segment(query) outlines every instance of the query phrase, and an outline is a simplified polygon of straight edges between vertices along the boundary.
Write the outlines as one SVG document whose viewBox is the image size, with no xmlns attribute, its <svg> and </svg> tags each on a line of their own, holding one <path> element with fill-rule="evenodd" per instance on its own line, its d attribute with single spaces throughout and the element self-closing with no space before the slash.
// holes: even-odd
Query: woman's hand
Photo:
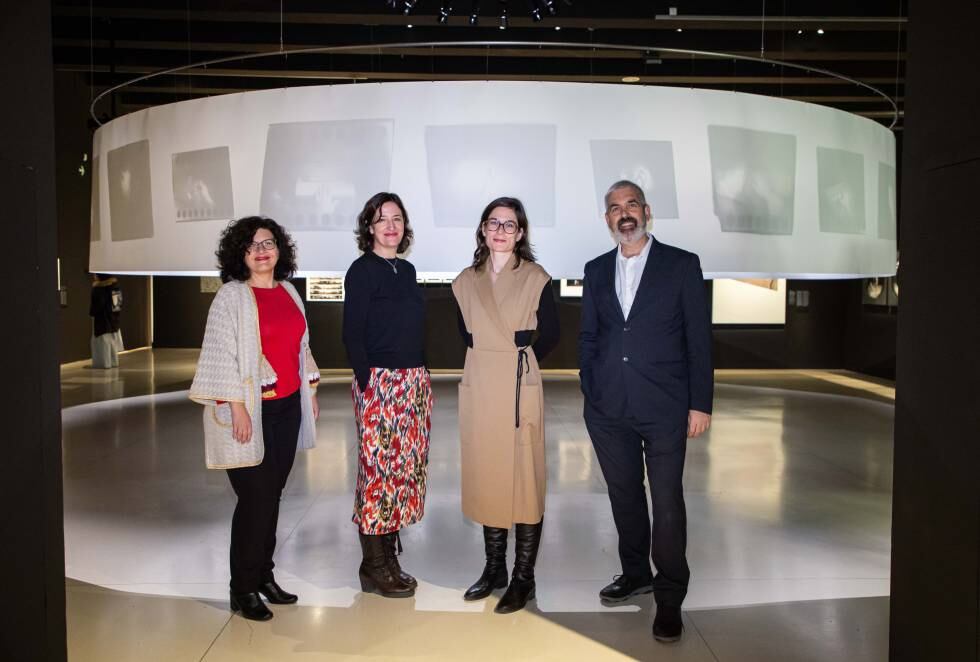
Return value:
<svg viewBox="0 0 980 662">
<path fill-rule="evenodd" d="M 319 406 L 315 389 L 312 394 L 312 413 L 314 421 L 318 421 L 319 411 Z"/>
<path fill-rule="evenodd" d="M 233 435 L 236 441 L 242 444 L 250 443 L 252 436 L 252 426 L 251 419 L 243 403 L 237 402 L 232 402 L 228 404 L 231 406 Z"/>
</svg>

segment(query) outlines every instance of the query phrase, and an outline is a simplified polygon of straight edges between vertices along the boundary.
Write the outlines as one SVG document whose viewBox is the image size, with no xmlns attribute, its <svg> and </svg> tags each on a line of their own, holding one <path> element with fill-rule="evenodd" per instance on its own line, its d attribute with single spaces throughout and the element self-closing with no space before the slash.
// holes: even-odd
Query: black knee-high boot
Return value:
<svg viewBox="0 0 980 662">
<path fill-rule="evenodd" d="M 528 601 L 535 598 L 535 589 L 534 568 L 542 531 L 543 520 L 535 524 L 516 524 L 516 557 L 511 581 L 505 593 L 495 608 L 496 613 L 507 614 L 523 609 Z"/>
<path fill-rule="evenodd" d="M 486 565 L 479 579 L 464 593 L 464 600 L 470 601 L 483 599 L 490 595 L 493 590 L 506 587 L 508 580 L 506 565 L 506 552 L 508 529 L 484 526 L 483 530 L 486 559 Z"/>
</svg>

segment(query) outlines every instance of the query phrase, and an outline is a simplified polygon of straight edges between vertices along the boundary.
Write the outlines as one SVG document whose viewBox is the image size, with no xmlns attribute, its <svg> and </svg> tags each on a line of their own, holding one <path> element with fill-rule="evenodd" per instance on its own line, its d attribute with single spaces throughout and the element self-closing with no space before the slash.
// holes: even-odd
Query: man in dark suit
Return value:
<svg viewBox="0 0 980 662">
<path fill-rule="evenodd" d="M 659 242 L 646 231 L 652 214 L 640 187 L 626 180 L 613 183 L 605 197 L 606 221 L 617 242 L 617 248 L 590 261 L 585 267 L 579 352 L 580 381 L 585 398 L 584 418 L 607 485 L 618 536 L 622 573 L 599 593 L 605 602 L 617 602 L 639 594 L 653 592 L 658 606 L 652 632 L 658 641 L 678 641 L 682 632 L 681 605 L 686 595 L 690 572 L 686 558 L 686 511 L 681 487 L 687 438 L 700 436 L 710 426 L 713 386 L 710 321 L 700 263 L 697 255 Z M 653 514 L 652 531 L 644 484 L 644 463 L 649 484 Z M 658 574 L 651 576 L 650 553 Z"/>
</svg>

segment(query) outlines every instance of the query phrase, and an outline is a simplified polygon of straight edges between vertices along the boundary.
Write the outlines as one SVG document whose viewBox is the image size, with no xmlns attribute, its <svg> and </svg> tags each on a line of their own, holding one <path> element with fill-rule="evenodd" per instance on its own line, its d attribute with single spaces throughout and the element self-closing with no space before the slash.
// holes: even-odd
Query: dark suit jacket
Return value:
<svg viewBox="0 0 980 662">
<path fill-rule="evenodd" d="M 586 416 L 592 411 L 608 418 L 630 417 L 668 432 L 686 425 L 689 409 L 712 413 L 713 377 L 711 354 L 711 326 L 700 263 L 697 255 L 653 240 L 629 317 L 625 320 L 615 289 L 617 248 L 587 263 L 585 270 L 581 325 L 578 347 L 581 387 L 586 399 Z"/>
</svg>

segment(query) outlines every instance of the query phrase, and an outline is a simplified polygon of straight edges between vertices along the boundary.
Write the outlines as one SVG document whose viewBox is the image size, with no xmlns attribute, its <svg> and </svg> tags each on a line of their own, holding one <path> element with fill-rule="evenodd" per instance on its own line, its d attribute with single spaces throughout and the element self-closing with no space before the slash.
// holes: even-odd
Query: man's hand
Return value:
<svg viewBox="0 0 980 662">
<path fill-rule="evenodd" d="M 232 417 L 233 436 L 239 443 L 243 444 L 250 443 L 252 436 L 252 426 L 250 417 L 243 403 L 237 402 L 230 402 Z"/>
<path fill-rule="evenodd" d="M 314 421 L 318 421 L 319 411 L 319 405 L 317 397 L 316 390 L 313 390 L 312 397 L 312 413 Z"/>
<path fill-rule="evenodd" d="M 689 410 L 688 423 L 688 430 L 687 434 L 688 438 L 696 438 L 706 431 L 710 428 L 711 415 L 695 410 Z"/>
</svg>

